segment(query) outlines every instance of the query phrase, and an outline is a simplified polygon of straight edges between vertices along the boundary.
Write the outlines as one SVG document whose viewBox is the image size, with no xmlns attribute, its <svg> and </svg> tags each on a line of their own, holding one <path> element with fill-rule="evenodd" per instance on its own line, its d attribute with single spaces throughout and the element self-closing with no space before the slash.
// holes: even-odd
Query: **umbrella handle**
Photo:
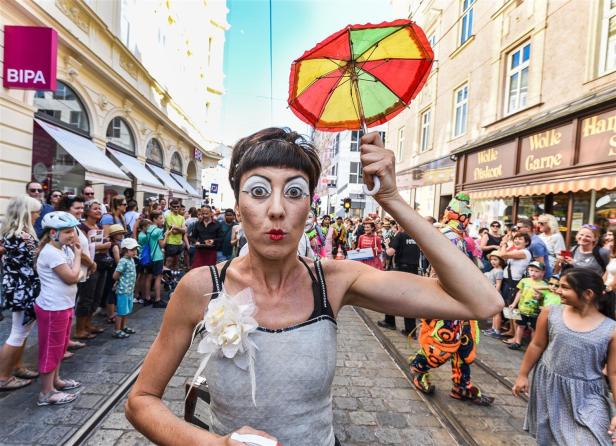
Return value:
<svg viewBox="0 0 616 446">
<path fill-rule="evenodd" d="M 373 176 L 372 178 L 374 185 L 373 189 L 369 190 L 366 184 L 363 184 L 363 193 L 368 196 L 372 196 L 378 193 L 380 189 L 380 180 L 378 176 Z"/>
</svg>

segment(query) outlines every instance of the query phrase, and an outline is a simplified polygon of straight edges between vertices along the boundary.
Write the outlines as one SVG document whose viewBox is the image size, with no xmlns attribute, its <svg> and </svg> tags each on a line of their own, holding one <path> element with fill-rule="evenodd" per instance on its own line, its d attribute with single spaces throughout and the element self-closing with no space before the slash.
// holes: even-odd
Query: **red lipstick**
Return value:
<svg viewBox="0 0 616 446">
<path fill-rule="evenodd" d="M 284 231 L 280 229 L 273 229 L 269 231 L 266 233 L 270 235 L 270 239 L 274 241 L 279 241 L 283 239 L 285 235 Z"/>
</svg>

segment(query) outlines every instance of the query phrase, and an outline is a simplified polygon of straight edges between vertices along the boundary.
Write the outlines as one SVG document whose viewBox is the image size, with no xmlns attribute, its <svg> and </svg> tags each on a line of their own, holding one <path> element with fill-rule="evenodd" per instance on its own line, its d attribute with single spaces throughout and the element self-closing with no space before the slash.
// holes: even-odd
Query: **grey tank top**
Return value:
<svg viewBox="0 0 616 446">
<path fill-rule="evenodd" d="M 335 319 L 327 298 L 327 291 L 322 268 L 320 262 L 315 262 L 316 277 L 306 263 L 300 258 L 311 277 L 314 302 L 314 311 L 307 321 L 287 328 L 275 330 L 259 327 L 251 336 L 257 347 L 255 362 L 256 388 L 256 407 L 253 403 L 249 372 L 241 369 L 221 354 L 212 356 L 204 371 L 211 395 L 211 430 L 218 435 L 226 435 L 246 425 L 267 432 L 276 437 L 283 446 L 334 446 L 334 441 L 331 387 L 335 372 L 337 328 Z M 213 300 L 222 290 L 226 271 L 231 261 L 227 261 L 219 276 L 216 267 L 210 267 L 214 289 Z"/>
</svg>

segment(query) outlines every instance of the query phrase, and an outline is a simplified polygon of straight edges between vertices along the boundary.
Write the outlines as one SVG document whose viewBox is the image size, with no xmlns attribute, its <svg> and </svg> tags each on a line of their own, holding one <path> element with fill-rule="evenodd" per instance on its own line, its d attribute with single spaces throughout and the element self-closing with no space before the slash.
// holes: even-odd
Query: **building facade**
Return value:
<svg viewBox="0 0 616 446">
<path fill-rule="evenodd" d="M 314 131 L 312 138 L 320 153 L 322 168 L 321 183 L 316 190 L 321 200 L 321 212 L 344 216 L 345 212 L 342 206 L 342 199 L 351 198 L 351 208 L 348 214 L 353 217 L 363 217 L 378 212 L 379 208 L 378 203 L 371 197 L 363 194 L 363 174 L 360 158 L 360 140 L 363 135 L 361 130 L 340 132 L 328 132 Z M 386 141 L 386 134 L 384 125 L 369 129 L 372 131 L 380 131 L 382 140 Z"/>
<path fill-rule="evenodd" d="M 409 109 L 389 123 L 390 140 L 395 137 L 399 159 L 398 180 L 411 203 L 426 202 L 423 188 L 433 185 L 418 180 L 412 173 L 433 163 L 449 164 L 442 176 L 448 181 L 439 183 L 431 177 L 427 180 L 434 184 L 432 208 L 434 217 L 440 216 L 445 198 L 455 190 L 464 190 L 471 195 L 475 224 L 485 227 L 492 219 L 508 222 L 546 212 L 554 214 L 560 221 L 561 230 L 570 243 L 582 224 L 596 224 L 603 227 L 616 222 L 616 152 L 613 147 L 616 116 L 616 53 L 616 3 L 608 0 L 566 2 L 543 0 L 502 0 L 490 2 L 475 0 L 393 1 L 398 13 L 408 15 L 423 28 L 435 51 L 435 62 L 426 86 Z"/>
<path fill-rule="evenodd" d="M 4 41 L 4 26 L 34 26 L 52 28 L 57 34 L 57 88 L 53 91 L 2 88 L 0 95 L 0 214 L 4 211 L 8 199 L 25 191 L 25 184 L 31 179 L 41 182 L 46 189 L 78 194 L 85 183 L 93 184 L 98 199 L 105 199 L 131 189 L 140 206 L 149 197 L 179 197 L 189 206 L 201 203 L 201 171 L 205 167 L 216 163 L 221 156 L 215 151 L 222 90 L 222 59 L 227 10 L 222 1 L 213 6 L 200 2 L 191 2 L 191 10 L 182 9 L 182 2 L 143 3 L 132 0 L 113 1 L 93 0 L 28 0 L 4 2 L 0 15 L 2 30 L 0 40 Z M 199 20 L 202 26 L 195 29 L 195 20 Z M 0 66 L 5 64 L 2 50 Z"/>
</svg>

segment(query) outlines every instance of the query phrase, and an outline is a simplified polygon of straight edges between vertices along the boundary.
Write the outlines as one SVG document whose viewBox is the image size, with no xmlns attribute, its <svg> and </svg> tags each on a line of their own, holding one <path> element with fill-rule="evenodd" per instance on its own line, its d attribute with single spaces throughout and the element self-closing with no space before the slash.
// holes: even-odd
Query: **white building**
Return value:
<svg viewBox="0 0 616 446">
<path fill-rule="evenodd" d="M 345 216 L 342 201 L 346 198 L 350 198 L 352 203 L 349 215 L 353 217 L 362 217 L 378 211 L 378 204 L 372 197 L 366 196 L 363 192 L 363 173 L 361 166 L 359 147 L 362 131 L 357 130 L 335 133 L 331 133 L 315 131 L 312 137 L 320 153 L 323 169 L 320 183 L 317 192 L 321 198 L 321 212 Z M 379 131 L 383 140 L 385 141 L 385 126 L 379 126 L 369 131 Z"/>
</svg>

